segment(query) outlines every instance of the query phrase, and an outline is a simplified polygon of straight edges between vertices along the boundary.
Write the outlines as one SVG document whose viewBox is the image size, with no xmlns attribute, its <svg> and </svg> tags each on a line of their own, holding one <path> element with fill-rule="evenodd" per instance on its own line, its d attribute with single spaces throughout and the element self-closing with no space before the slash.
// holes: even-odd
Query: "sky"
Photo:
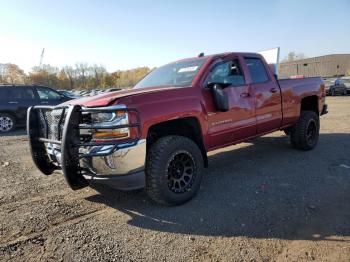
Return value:
<svg viewBox="0 0 350 262">
<path fill-rule="evenodd" d="M 284 0 L 247 0 L 243 1 L 227 0 L 208 1 L 204 0 L 162 0 L 127 1 L 107 0 L 94 1 L 84 0 L 62 0 L 58 1 L 36 0 L 0 0 L 0 63 L 15 63 L 27 72 L 39 64 L 41 52 L 45 48 L 43 63 L 55 66 L 73 65 L 78 62 L 103 65 L 110 71 L 129 69 L 144 66 L 154 67 L 182 58 L 195 56 L 202 52 L 209 54 L 233 51 L 256 52 L 280 46 L 282 59 L 291 51 L 302 53 L 309 57 L 337 53 L 350 53 L 350 0 L 334 0 L 330 1 L 316 0 Z"/>
</svg>

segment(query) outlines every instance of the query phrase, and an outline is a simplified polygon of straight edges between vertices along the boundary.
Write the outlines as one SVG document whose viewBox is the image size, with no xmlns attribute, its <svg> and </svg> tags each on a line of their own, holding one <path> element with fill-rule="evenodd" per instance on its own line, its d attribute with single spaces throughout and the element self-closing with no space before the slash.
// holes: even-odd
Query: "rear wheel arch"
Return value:
<svg viewBox="0 0 350 262">
<path fill-rule="evenodd" d="M 199 120 L 195 117 L 186 117 L 162 122 L 153 125 L 148 128 L 147 137 L 147 150 L 160 138 L 166 136 L 172 135 L 183 136 L 188 138 L 194 141 L 201 151 L 204 162 L 204 166 L 207 167 L 208 165 L 208 159 L 206 150 L 202 134 L 202 129 Z"/>
<path fill-rule="evenodd" d="M 317 95 L 313 95 L 311 96 L 303 97 L 301 100 L 301 107 L 300 112 L 305 111 L 312 111 L 319 115 L 319 110 L 318 97 Z"/>
<path fill-rule="evenodd" d="M 2 114 L 7 114 L 12 116 L 17 123 L 17 118 L 15 113 L 11 111 L 5 110 L 0 110 L 0 114 L 4 113 Z"/>
</svg>

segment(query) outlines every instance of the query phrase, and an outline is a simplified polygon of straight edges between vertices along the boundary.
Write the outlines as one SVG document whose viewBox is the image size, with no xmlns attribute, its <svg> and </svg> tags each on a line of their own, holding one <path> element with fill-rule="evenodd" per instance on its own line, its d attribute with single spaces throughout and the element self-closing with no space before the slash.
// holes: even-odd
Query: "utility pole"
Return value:
<svg viewBox="0 0 350 262">
<path fill-rule="evenodd" d="M 42 66 L 44 54 L 45 48 L 43 48 L 41 53 L 39 66 L 41 69 Z"/>
</svg>

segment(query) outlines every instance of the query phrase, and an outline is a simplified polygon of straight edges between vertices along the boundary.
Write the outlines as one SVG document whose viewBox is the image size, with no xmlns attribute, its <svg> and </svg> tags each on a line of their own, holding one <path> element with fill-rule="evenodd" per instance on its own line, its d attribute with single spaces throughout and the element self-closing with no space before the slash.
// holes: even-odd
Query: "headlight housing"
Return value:
<svg viewBox="0 0 350 262">
<path fill-rule="evenodd" d="M 121 110 L 122 111 L 108 112 L 103 112 L 91 113 L 91 119 L 93 124 L 96 128 L 92 129 L 92 139 L 96 141 L 101 140 L 101 141 L 112 140 L 125 139 L 130 137 L 130 127 L 122 127 L 129 124 L 129 119 L 128 112 Z M 121 127 L 114 128 L 119 125 Z"/>
</svg>

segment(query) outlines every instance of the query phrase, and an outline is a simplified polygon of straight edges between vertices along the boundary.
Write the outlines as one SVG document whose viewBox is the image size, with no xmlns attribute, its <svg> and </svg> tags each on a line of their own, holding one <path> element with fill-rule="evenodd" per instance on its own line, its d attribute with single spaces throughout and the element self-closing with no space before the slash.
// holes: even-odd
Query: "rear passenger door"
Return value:
<svg viewBox="0 0 350 262">
<path fill-rule="evenodd" d="M 41 87 L 36 87 L 36 90 L 38 94 L 39 99 L 39 103 L 42 105 L 56 105 L 61 103 L 61 95 L 57 92 L 49 88 Z"/>
<path fill-rule="evenodd" d="M 9 87 L 8 90 L 8 101 L 9 109 L 14 112 L 16 116 L 17 124 L 21 124 L 19 125 L 25 124 L 26 120 L 27 110 L 30 106 L 37 104 L 37 100 L 34 92 L 32 88 L 30 87 L 20 86 L 16 86 L 18 87 Z"/>
<path fill-rule="evenodd" d="M 271 131 L 280 127 L 282 122 L 282 113 L 281 96 L 280 89 L 273 75 L 269 73 L 266 69 L 266 65 L 260 58 L 254 57 L 245 57 L 245 63 L 248 71 L 250 75 L 251 92 L 255 102 L 255 108 L 257 127 L 257 134 L 259 134 Z"/>
</svg>

